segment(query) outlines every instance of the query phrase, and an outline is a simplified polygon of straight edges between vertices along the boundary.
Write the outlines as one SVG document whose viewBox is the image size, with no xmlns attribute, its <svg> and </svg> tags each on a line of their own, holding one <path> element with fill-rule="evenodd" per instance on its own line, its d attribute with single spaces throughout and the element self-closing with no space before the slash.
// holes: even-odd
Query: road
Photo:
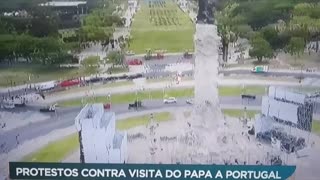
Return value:
<svg viewBox="0 0 320 180">
<path fill-rule="evenodd" d="M 56 114 L 54 113 L 51 114 L 51 118 L 47 120 L 35 123 L 28 124 L 28 125 L 11 130 L 0 134 L 0 145 L 5 143 L 5 148 L 0 148 L 0 154 L 7 152 L 17 147 L 16 137 L 19 133 L 19 143 L 22 143 L 31 139 L 41 136 L 45 135 L 54 130 L 69 127 L 74 124 L 74 119 L 81 109 L 81 107 L 74 107 L 72 108 L 68 108 L 58 109 Z M 239 97 L 222 97 L 220 100 L 221 108 L 232 109 L 242 109 L 246 105 L 248 109 L 259 110 L 261 103 L 261 97 L 259 97 L 255 100 L 243 100 Z M 168 107 L 189 107 L 192 105 L 188 105 L 184 102 L 188 99 L 186 98 L 182 99 L 178 99 L 177 104 L 164 105 L 162 100 L 149 100 L 143 101 L 144 108 L 138 111 L 153 110 L 157 110 Z M 118 115 L 130 112 L 134 112 L 134 110 L 129 111 L 126 104 L 121 104 L 112 106 L 112 110 Z M 38 107 L 26 107 L 30 110 L 38 110 Z M 316 112 L 320 115 L 320 106 L 318 104 Z"/>
<path fill-rule="evenodd" d="M 193 76 L 193 68 L 188 67 L 187 69 L 183 69 L 184 66 L 181 65 L 181 63 L 185 65 L 194 63 L 194 58 L 188 59 L 184 59 L 182 53 L 174 53 L 166 56 L 161 60 L 153 60 L 145 61 L 144 66 L 148 68 L 148 72 L 136 72 L 139 73 L 143 73 L 145 78 L 158 78 L 171 76 L 176 74 L 176 71 L 168 71 L 169 67 L 175 64 L 177 71 L 179 71 L 185 76 Z M 316 78 L 320 79 L 320 73 L 315 73 L 286 70 L 276 70 L 270 69 L 269 73 L 258 74 L 254 74 L 257 75 L 264 76 L 287 77 L 291 76 L 297 78 L 303 77 L 304 78 Z M 10 96 L 20 95 L 26 93 L 31 93 L 35 92 L 35 89 L 26 89 L 27 85 L 21 85 L 13 88 L 0 89 L 0 97 L 9 95 L 8 90 L 10 89 Z M 223 69 L 218 72 L 227 76 L 233 74 L 238 75 L 253 75 L 250 69 Z M 143 59 L 143 55 L 136 55 L 134 56 L 130 56 L 126 57 L 127 60 L 132 59 L 138 58 L 139 59 Z M 179 69 L 180 64 L 182 67 L 182 69 Z"/>
<path fill-rule="evenodd" d="M 272 71 L 265 73 L 259 75 L 266 76 L 277 76 L 275 77 L 284 76 L 289 76 L 297 78 L 303 77 L 301 78 L 320 78 L 320 74 L 318 73 L 309 73 L 305 72 L 305 71 L 301 73 L 302 72 L 296 72 L 298 71 L 293 72 L 285 71 L 286 72 L 276 71 Z M 219 71 L 219 73 L 223 73 L 225 75 L 229 75 L 233 74 L 244 75 L 251 74 L 253 73 L 249 70 L 242 69 L 244 70 L 223 70 Z"/>
</svg>

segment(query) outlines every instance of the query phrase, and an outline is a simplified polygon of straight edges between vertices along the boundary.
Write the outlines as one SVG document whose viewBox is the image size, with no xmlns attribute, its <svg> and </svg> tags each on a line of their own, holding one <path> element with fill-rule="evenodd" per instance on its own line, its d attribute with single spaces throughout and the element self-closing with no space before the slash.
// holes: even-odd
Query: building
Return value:
<svg viewBox="0 0 320 180">
<path fill-rule="evenodd" d="M 182 8 L 186 9 L 188 6 L 188 1 L 186 0 L 178 0 L 178 5 Z"/>
<path fill-rule="evenodd" d="M 277 87 L 270 87 L 269 90 L 268 97 L 266 96 L 262 98 L 262 113 L 264 116 L 268 116 L 272 118 L 278 122 L 293 126 L 303 130 L 310 131 L 312 127 L 313 111 L 313 103 L 306 94 L 296 93 L 280 87 L 276 88 Z"/>
<path fill-rule="evenodd" d="M 88 9 L 87 2 L 85 1 L 50 1 L 50 2 L 39 4 L 39 6 L 44 7 L 50 8 L 51 9 L 59 16 L 61 23 L 59 24 L 59 28 L 63 29 L 68 28 L 73 28 L 80 27 L 82 17 L 88 13 Z"/>
<path fill-rule="evenodd" d="M 75 124 L 77 129 L 79 133 L 80 149 L 80 162 L 85 163 L 126 163 L 127 159 L 127 136 L 126 132 L 120 132 L 116 131 L 115 118 L 115 112 L 104 111 L 103 104 L 87 104 L 80 112 L 77 116 L 75 120 Z"/>
<path fill-rule="evenodd" d="M 255 135 L 258 140 L 269 143 L 281 152 L 292 153 L 298 151 L 300 151 L 306 147 L 306 141 L 309 141 L 309 135 L 312 128 L 313 110 L 313 104 L 312 100 L 309 95 L 294 92 L 280 87 L 270 87 L 269 90 L 268 96 L 262 97 L 262 105 L 261 114 L 257 115 L 256 114 L 254 127 L 255 131 Z"/>
</svg>

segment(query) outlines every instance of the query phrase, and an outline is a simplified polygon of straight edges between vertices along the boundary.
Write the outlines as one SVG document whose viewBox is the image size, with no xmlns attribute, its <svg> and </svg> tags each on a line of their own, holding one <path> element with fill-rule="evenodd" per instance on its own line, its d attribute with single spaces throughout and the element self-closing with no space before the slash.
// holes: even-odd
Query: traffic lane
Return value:
<svg viewBox="0 0 320 180">
<path fill-rule="evenodd" d="M 77 115 L 80 111 L 82 107 L 76 107 L 72 108 L 58 109 L 56 113 L 46 113 L 52 115 L 49 119 L 44 121 L 33 123 L 28 124 L 28 125 L 11 130 L 0 135 L 0 145 L 4 144 L 5 146 L 4 148 L 0 148 L 0 154 L 5 153 L 17 147 L 19 141 L 19 145 L 26 141 L 45 135 L 53 131 L 53 130 L 65 128 L 74 125 L 74 120 Z M 121 114 L 131 112 L 151 110 L 162 109 L 160 108 L 169 107 L 167 108 L 174 107 L 172 108 L 190 106 L 185 102 L 190 98 L 181 98 L 177 100 L 177 103 L 168 104 L 164 104 L 162 100 L 147 100 L 143 101 L 143 108 L 137 109 L 138 110 L 133 109 L 129 110 L 128 108 L 128 104 L 121 104 L 112 106 L 110 110 L 117 114 Z M 232 97 L 224 101 L 232 101 Z M 16 138 L 18 134 L 18 143 Z M 253 106 L 255 104 L 249 104 Z M 236 101 L 239 102 L 239 100 Z"/>
<path fill-rule="evenodd" d="M 150 71 L 152 72 L 148 72 L 144 74 L 144 77 L 148 79 L 152 78 L 156 78 L 169 77 L 173 75 L 176 75 L 177 73 L 178 72 L 164 71 Z M 193 76 L 193 70 L 189 70 L 185 71 L 181 71 L 181 75 L 184 76 Z"/>
<path fill-rule="evenodd" d="M 219 98 L 220 104 L 231 105 L 235 104 L 236 105 L 257 106 L 261 106 L 262 100 L 262 96 L 256 96 L 256 98 L 255 99 L 243 98 L 240 96 L 224 96 Z M 19 112 L 34 111 L 38 111 L 44 106 L 28 105 L 26 107 L 7 110 L 7 111 L 12 112 L 18 113 Z M 154 100 L 148 99 L 150 100 L 143 100 L 143 104 L 146 108 L 150 107 L 151 108 L 161 107 L 166 106 L 163 104 L 163 100 Z M 57 107 L 57 113 L 59 114 L 72 112 L 81 110 L 81 107 L 66 107 L 68 108 L 61 107 Z M 112 106 L 113 110 L 117 113 L 124 113 L 129 110 L 128 109 L 128 104 L 117 104 Z M 314 113 L 316 114 L 320 114 L 320 102 L 315 102 L 314 105 Z M 186 98 L 177 98 L 178 104 L 186 104 L 186 101 L 193 97 L 190 97 Z"/>
<path fill-rule="evenodd" d="M 227 104 L 234 105 L 238 105 L 255 106 L 261 106 L 262 100 L 262 96 L 256 96 L 255 99 L 245 98 L 240 97 L 242 96 L 234 96 L 232 97 L 221 97 L 219 98 L 220 102 L 220 104 L 224 104 L 229 105 Z"/>
<path fill-rule="evenodd" d="M 0 154 L 5 153 L 17 147 L 19 142 L 19 144 L 21 144 L 26 141 L 45 135 L 56 129 L 60 129 L 63 128 L 68 127 L 74 124 L 74 119 L 78 113 L 78 111 L 73 111 L 75 112 L 63 113 L 58 115 L 47 120 L 35 123 L 31 123 L 25 126 L 17 128 L 0 135 L 0 145 L 4 144 L 5 146 L 4 148 L 0 148 Z"/>
<path fill-rule="evenodd" d="M 53 130 L 65 128 L 74 125 L 74 120 L 77 115 L 80 111 L 82 107 L 73 107 L 75 108 L 58 109 L 56 113 L 45 113 L 52 115 L 48 120 L 28 124 L 28 125 L 11 130 L 4 133 L 0 135 L 0 146 L 2 145 L 6 146 L 4 148 L 0 148 L 0 154 L 8 152 L 13 149 L 17 147 L 19 142 L 21 144 L 26 141 L 45 135 L 53 131 Z M 158 109 L 165 107 L 181 107 L 186 106 L 185 100 L 188 98 L 184 98 L 186 99 L 180 100 L 175 104 L 164 104 L 162 100 L 147 100 L 143 102 L 144 107 L 137 110 L 140 111 Z M 111 107 L 111 111 L 115 112 L 116 114 L 120 114 L 137 111 L 133 109 L 128 111 L 128 104 L 118 104 L 120 105 L 115 105 Z M 17 141 L 16 136 L 18 136 L 18 142 Z"/>
<path fill-rule="evenodd" d="M 6 92 L 0 92 L 0 97 L 10 97 L 19 95 L 30 94 L 38 92 L 35 90 L 37 89 L 31 88 L 33 89 L 26 88 L 26 89 L 10 90 L 9 90 Z"/>
<path fill-rule="evenodd" d="M 31 123 L 25 126 L 14 129 L 4 133 L 0 135 L 0 145 L 5 146 L 0 148 L 0 154 L 6 153 L 17 147 L 20 144 L 38 137 L 43 136 L 57 129 L 65 128 L 74 125 L 74 120 L 77 115 L 82 108 L 74 108 L 61 111 L 56 113 L 57 116 L 53 116 L 49 119 L 45 121 L 35 123 Z M 111 111 L 115 112 L 117 114 L 121 114 L 131 112 L 135 112 L 135 110 L 128 110 L 128 105 L 117 105 L 112 107 Z M 164 107 L 162 103 L 149 101 L 145 103 L 145 108 L 139 109 L 138 111 L 157 109 Z M 170 107 L 185 106 L 184 102 L 175 104 L 166 105 L 166 107 Z M 50 114 L 55 114 L 54 112 Z"/>
<path fill-rule="evenodd" d="M 257 74 L 257 73 L 253 75 L 268 76 L 292 76 L 298 78 L 302 77 L 309 78 L 320 78 L 320 74 L 306 73 L 301 73 L 303 74 L 298 73 L 282 72 L 266 72 L 268 73 Z M 144 77 L 149 78 L 167 77 L 176 74 L 176 72 L 165 71 L 161 71 L 159 68 L 159 71 L 149 72 L 144 74 Z M 249 70 L 222 70 L 218 72 L 221 73 L 225 75 L 240 74 L 251 74 L 253 73 Z M 10 96 L 11 96 L 22 95 L 26 93 L 29 94 L 37 92 L 35 89 L 27 89 L 26 91 L 23 89 L 18 89 L 20 90 L 16 90 L 10 91 Z M 148 62 L 148 63 L 153 64 L 159 64 L 164 63 L 162 64 L 167 64 L 169 63 L 165 60 L 152 60 L 152 62 Z M 182 74 L 185 75 L 189 76 L 193 75 L 193 70 L 189 70 L 187 71 L 182 71 Z M 4 96 L 7 97 L 9 96 L 9 92 L 2 92 L 1 94 L 0 92 L 0 97 Z M 173 62 L 178 61 L 175 59 L 170 60 Z M 176 57 L 168 57 L 171 58 L 177 58 L 178 56 Z"/>
<path fill-rule="evenodd" d="M 189 59 L 183 58 L 183 53 L 180 54 L 170 55 L 164 56 L 164 58 L 163 59 L 159 59 L 145 60 L 144 55 L 142 56 L 138 56 L 134 55 L 132 56 L 128 56 L 127 55 L 126 60 L 128 60 L 126 61 L 135 59 L 144 60 L 144 63 L 147 64 L 153 65 L 154 64 L 165 64 L 176 63 L 178 61 L 188 61 L 193 62 L 195 58 L 194 57 Z"/>
<path fill-rule="evenodd" d="M 303 77 L 316 78 L 320 78 L 320 74 L 308 73 L 304 72 L 300 73 L 290 72 L 268 72 L 264 73 L 260 73 L 262 74 L 256 73 L 255 72 L 254 75 L 269 76 L 292 76 L 298 78 Z M 223 73 L 224 75 L 239 74 L 253 74 L 250 70 L 220 70 L 219 73 Z"/>
</svg>

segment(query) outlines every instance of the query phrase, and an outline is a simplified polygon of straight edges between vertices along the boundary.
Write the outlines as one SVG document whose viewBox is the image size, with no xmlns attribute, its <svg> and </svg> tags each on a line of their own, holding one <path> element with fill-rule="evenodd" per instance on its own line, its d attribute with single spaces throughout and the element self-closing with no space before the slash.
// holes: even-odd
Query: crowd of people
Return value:
<svg viewBox="0 0 320 180">
<path fill-rule="evenodd" d="M 10 108 L 11 105 L 11 108 L 22 106 L 25 106 L 26 104 L 34 102 L 40 99 L 41 97 L 43 98 L 45 97 L 41 94 L 34 93 L 26 94 L 28 93 L 24 93 L 19 95 L 14 95 L 10 96 L 9 94 L 7 95 L 2 96 L 1 100 L 0 101 L 0 107 L 5 108 Z"/>
</svg>

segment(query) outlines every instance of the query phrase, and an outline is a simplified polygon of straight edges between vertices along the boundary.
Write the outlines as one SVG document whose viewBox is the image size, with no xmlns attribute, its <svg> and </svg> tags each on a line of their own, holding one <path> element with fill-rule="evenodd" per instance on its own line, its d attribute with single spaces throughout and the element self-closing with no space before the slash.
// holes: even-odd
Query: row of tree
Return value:
<svg viewBox="0 0 320 180">
<path fill-rule="evenodd" d="M 215 15 L 218 27 L 218 31 L 221 37 L 223 56 L 224 61 L 227 61 L 229 44 L 238 40 L 238 38 L 245 38 L 250 40 L 250 44 L 252 48 L 249 52 L 249 56 L 257 58 L 260 62 L 264 58 L 269 58 L 275 55 L 276 52 L 283 51 L 289 53 L 292 55 L 300 55 L 304 50 L 309 41 L 316 41 L 319 39 L 320 27 L 320 5 L 318 4 L 318 0 L 264 0 L 230 0 L 221 2 L 219 8 L 216 12 Z"/>
<path fill-rule="evenodd" d="M 88 5 L 94 9 L 85 17 L 81 26 L 71 37 L 65 38 L 59 38 L 58 25 L 60 20 L 56 13 L 53 12 L 52 9 L 38 6 L 38 1 L 34 0 L 26 9 L 28 12 L 28 17 L 0 17 L 0 62 L 6 61 L 11 64 L 16 63 L 18 59 L 22 59 L 30 63 L 52 64 L 67 63 L 73 60 L 73 55 L 69 52 L 77 52 L 81 50 L 83 44 L 94 41 L 109 42 L 116 26 L 121 26 L 123 22 L 121 18 L 113 13 L 116 8 L 115 4 L 112 3 L 112 0 L 96 0 L 89 3 Z"/>
<path fill-rule="evenodd" d="M 29 63 L 35 63 L 39 64 L 40 63 L 45 65 L 50 64 L 58 64 L 64 62 L 72 61 L 72 55 L 68 54 L 64 47 L 64 44 L 55 38 L 51 37 L 47 37 L 39 38 L 24 34 L 20 35 L 12 35 L 4 34 L 0 36 L 0 60 L 7 60 L 11 64 L 16 63 L 21 57 L 25 61 Z"/>
</svg>

